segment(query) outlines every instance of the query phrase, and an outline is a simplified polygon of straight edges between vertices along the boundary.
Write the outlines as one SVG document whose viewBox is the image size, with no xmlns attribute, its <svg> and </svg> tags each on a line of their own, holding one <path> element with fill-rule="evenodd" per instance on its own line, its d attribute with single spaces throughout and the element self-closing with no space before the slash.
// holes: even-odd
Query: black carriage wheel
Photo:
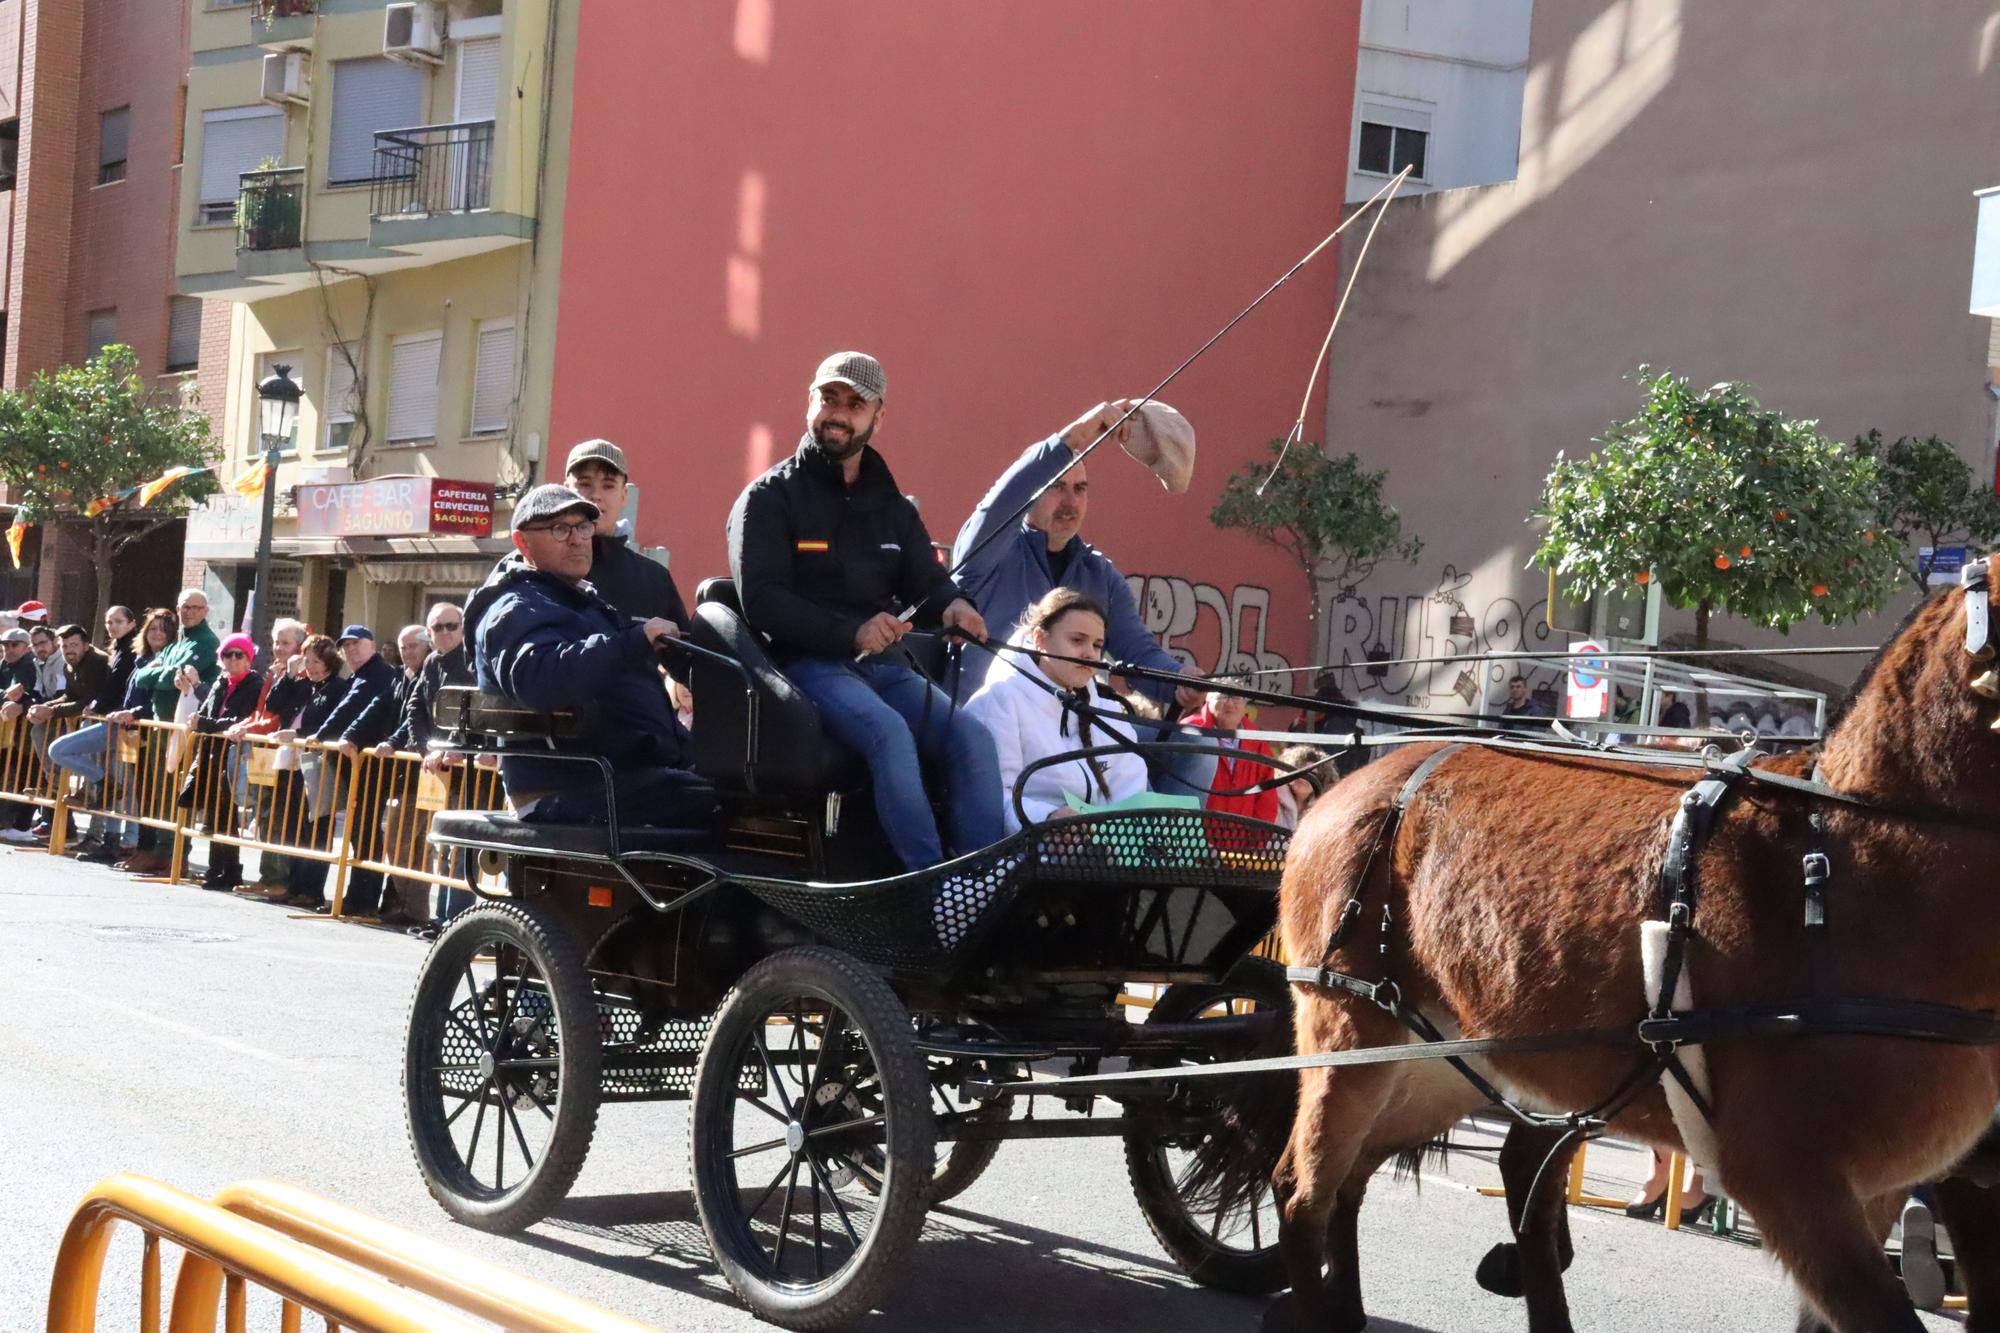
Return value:
<svg viewBox="0 0 2000 1333">
<path fill-rule="evenodd" d="M 991 1164 L 1001 1145 L 1001 1141 L 968 1139 L 935 1142 L 935 1167 L 928 1197 L 929 1205 L 935 1206 L 953 1199 L 971 1187 Z M 938 1072 L 934 1066 L 931 1092 L 936 1123 L 940 1127 L 953 1120 L 981 1125 L 1003 1122 L 1011 1116 L 1012 1097 L 967 1109 L 959 1104 L 936 1076 Z M 862 1186 L 873 1194 L 876 1184 L 864 1175 L 861 1179 Z"/>
<path fill-rule="evenodd" d="M 1196 1210 L 1185 1196 L 1182 1185 L 1195 1148 L 1206 1133 L 1168 1137 L 1136 1130 L 1124 1137 L 1128 1170 L 1140 1208 L 1154 1237 L 1190 1278 L 1207 1287 L 1249 1294 L 1270 1294 L 1286 1288 L 1288 1281 L 1278 1249 L 1277 1209 L 1269 1186 L 1263 1186 L 1248 1205 L 1225 1210 Z M 1152 1009 L 1148 1022 L 1188 1022 L 1209 1014 L 1241 1014 L 1272 1009 L 1289 1014 L 1289 991 L 1282 967 L 1268 960 L 1254 957 L 1243 959 L 1220 984 L 1177 984 L 1169 987 Z M 1219 1113 L 1220 1107 L 1212 1101 L 1195 1103 L 1196 1112 Z M 1213 1096 L 1198 1082 L 1195 1097 Z M 1249 1055 L 1248 1049 L 1226 1053 L 1232 1058 Z"/>
<path fill-rule="evenodd" d="M 580 942 L 570 924 L 551 907 L 533 902 L 486 902 L 456 917 L 432 947 L 420 972 L 407 1023 L 404 1089 L 409 1139 L 430 1193 L 453 1219 L 485 1231 L 516 1232 L 541 1219 L 572 1187 L 590 1147 L 600 1096 L 601 1044 L 597 1009 Z"/>
<path fill-rule="evenodd" d="M 791 948 L 762 960 L 746 972 L 714 1013 L 697 1068 L 693 1098 L 691 1173 L 702 1223 L 718 1266 L 737 1295 L 756 1316 L 791 1329 L 814 1330 L 839 1326 L 867 1312 L 918 1236 L 928 1201 L 933 1167 L 933 1127 L 924 1062 L 914 1049 L 910 1017 L 886 983 L 851 957 L 831 948 Z"/>
</svg>

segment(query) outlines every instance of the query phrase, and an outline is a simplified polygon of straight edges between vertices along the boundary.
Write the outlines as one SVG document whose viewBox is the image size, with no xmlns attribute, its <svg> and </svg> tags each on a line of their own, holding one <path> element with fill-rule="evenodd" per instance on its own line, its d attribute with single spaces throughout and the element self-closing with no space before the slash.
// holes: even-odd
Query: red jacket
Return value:
<svg viewBox="0 0 2000 1333">
<path fill-rule="evenodd" d="M 1255 794 L 1237 795 L 1226 794 L 1269 780 L 1279 771 L 1274 765 L 1226 755 L 1219 758 L 1211 793 L 1204 803 L 1209 810 L 1243 816 L 1267 822 L 1276 822 L 1279 806 L 1279 794 L 1275 787 Z M 1186 725 L 1210 731 L 1214 740 L 1229 740 L 1230 736 L 1220 732 L 1206 707 L 1185 720 Z M 1254 740 L 1234 741 L 1235 746 L 1246 754 L 1273 756 L 1274 752 L 1268 743 Z"/>
</svg>

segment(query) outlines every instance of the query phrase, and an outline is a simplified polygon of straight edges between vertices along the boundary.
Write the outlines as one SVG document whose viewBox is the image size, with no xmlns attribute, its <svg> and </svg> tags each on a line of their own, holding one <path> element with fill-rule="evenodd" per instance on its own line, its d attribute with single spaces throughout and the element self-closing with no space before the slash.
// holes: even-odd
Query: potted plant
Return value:
<svg viewBox="0 0 2000 1333">
<path fill-rule="evenodd" d="M 302 190 L 267 176 L 260 183 L 243 189 L 239 195 L 237 209 L 240 248 L 254 251 L 293 248 L 301 243 L 300 231 Z M 266 159 L 259 167 L 259 172 L 270 172 L 282 166 L 274 159 Z"/>
</svg>

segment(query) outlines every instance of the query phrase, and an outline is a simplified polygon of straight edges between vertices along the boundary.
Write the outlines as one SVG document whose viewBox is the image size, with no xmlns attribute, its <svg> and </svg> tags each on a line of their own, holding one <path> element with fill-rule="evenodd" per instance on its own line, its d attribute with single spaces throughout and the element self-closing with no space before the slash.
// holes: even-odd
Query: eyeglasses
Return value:
<svg viewBox="0 0 2000 1333">
<path fill-rule="evenodd" d="M 452 622 L 441 622 L 432 624 L 429 628 L 433 634 L 440 633 L 457 633 L 461 628 L 461 622 L 454 621 Z"/>
<path fill-rule="evenodd" d="M 584 519 L 566 523 L 559 523 L 536 527 L 526 527 L 521 531 L 536 532 L 545 532 L 553 535 L 560 541 L 574 541 L 587 536 L 593 532 L 595 525 L 594 520 Z"/>
</svg>

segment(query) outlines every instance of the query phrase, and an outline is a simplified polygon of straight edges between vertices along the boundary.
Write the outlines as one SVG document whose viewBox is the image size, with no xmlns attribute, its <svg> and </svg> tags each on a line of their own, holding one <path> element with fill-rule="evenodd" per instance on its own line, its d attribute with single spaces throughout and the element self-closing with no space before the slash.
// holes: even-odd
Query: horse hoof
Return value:
<svg viewBox="0 0 2000 1333">
<path fill-rule="evenodd" d="M 1494 1245 L 1480 1261 L 1475 1276 L 1477 1284 L 1489 1293 L 1508 1298 L 1520 1298 L 1523 1294 L 1518 1247 L 1511 1243 L 1500 1243 Z"/>
</svg>

